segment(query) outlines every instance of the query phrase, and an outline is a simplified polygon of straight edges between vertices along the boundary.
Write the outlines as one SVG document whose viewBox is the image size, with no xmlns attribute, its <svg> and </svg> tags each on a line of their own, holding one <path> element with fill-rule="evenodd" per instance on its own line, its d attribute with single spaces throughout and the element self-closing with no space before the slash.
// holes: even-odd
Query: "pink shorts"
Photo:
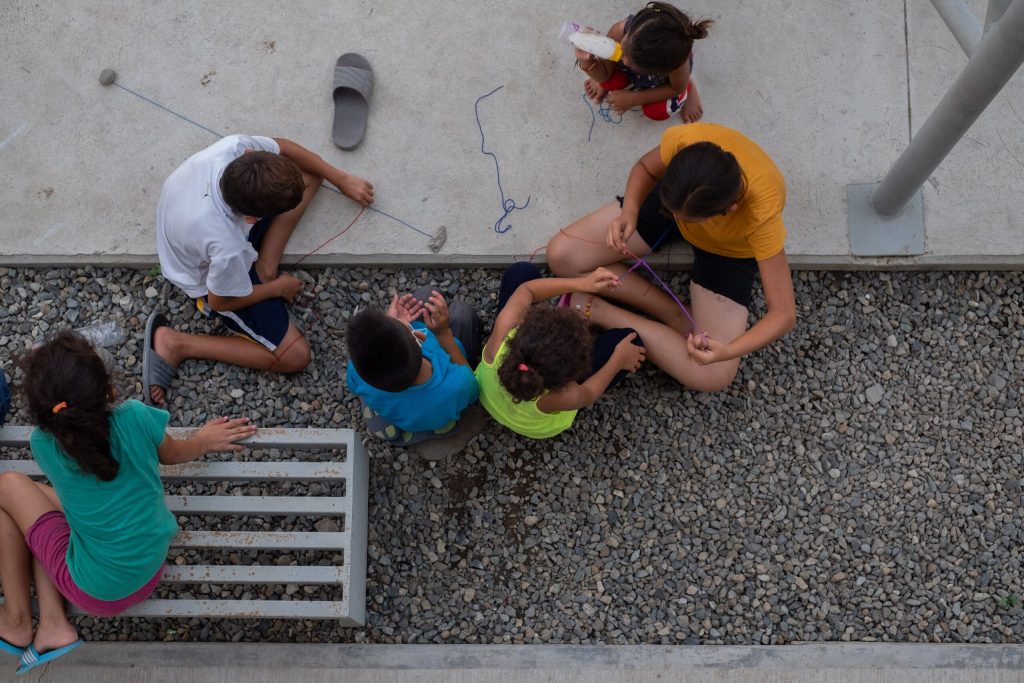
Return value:
<svg viewBox="0 0 1024 683">
<path fill-rule="evenodd" d="M 164 567 L 160 568 L 156 574 L 147 584 L 127 597 L 113 601 L 99 600 L 87 594 L 75 584 L 71 577 L 66 558 L 69 545 L 70 528 L 63 512 L 55 510 L 42 514 L 28 530 L 26 534 L 26 543 L 33 554 L 43 567 L 59 591 L 67 600 L 92 615 L 104 617 L 116 615 L 148 598 L 153 592 L 161 579 Z"/>
</svg>

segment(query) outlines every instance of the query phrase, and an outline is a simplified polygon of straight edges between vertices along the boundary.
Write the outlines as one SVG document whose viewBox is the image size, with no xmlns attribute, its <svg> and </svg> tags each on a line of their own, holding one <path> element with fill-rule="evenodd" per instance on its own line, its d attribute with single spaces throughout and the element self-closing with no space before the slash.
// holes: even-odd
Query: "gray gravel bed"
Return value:
<svg viewBox="0 0 1024 683">
<path fill-rule="evenodd" d="M 1021 642 L 1024 630 L 1022 571 L 1024 481 L 1020 401 L 1024 282 L 1022 273 L 800 273 L 794 275 L 801 322 L 784 340 L 747 358 L 728 392 L 695 395 L 649 367 L 580 416 L 571 431 L 547 442 L 529 442 L 493 424 L 445 462 L 427 462 L 374 440 L 367 441 L 371 459 L 367 627 L 353 630 L 318 621 L 79 619 L 84 636 L 94 640 L 254 640 L 296 642 L 685 643 L 767 644 L 819 640 Z M 171 393 L 172 424 L 197 425 L 218 414 L 248 415 L 264 426 L 360 426 L 357 400 L 343 393 L 345 323 L 357 306 L 385 306 L 392 292 L 432 282 L 451 297 L 469 299 L 491 320 L 500 271 L 330 269 L 308 271 L 317 299 L 311 311 L 296 310 L 298 321 L 309 328 L 315 359 L 307 371 L 288 378 L 192 360 L 183 366 Z M 0 362 L 9 370 L 10 358 L 55 329 L 113 317 L 125 325 L 130 341 L 117 351 L 123 395 L 140 397 L 141 329 L 150 310 L 161 309 L 181 328 L 209 330 L 187 299 L 162 279 L 136 270 L 86 269 L 0 269 Z M 239 518 L 225 523 L 260 529 L 263 520 Z M 220 594 L 221 586 L 192 587 L 195 594 Z M 670 280 L 677 291 L 685 289 L 685 273 Z M 287 600 L 289 586 L 269 590 Z M 27 422 L 19 407 L 10 422 Z"/>
</svg>

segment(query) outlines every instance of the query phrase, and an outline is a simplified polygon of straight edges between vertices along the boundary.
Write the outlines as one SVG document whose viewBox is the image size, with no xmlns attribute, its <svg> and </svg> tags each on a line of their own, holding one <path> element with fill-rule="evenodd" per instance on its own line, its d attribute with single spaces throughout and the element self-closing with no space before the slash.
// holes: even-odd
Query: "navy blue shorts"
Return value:
<svg viewBox="0 0 1024 683">
<path fill-rule="evenodd" d="M 749 308 L 752 299 L 753 287 L 759 272 L 756 259 L 728 257 L 710 253 L 690 244 L 694 254 L 691 281 L 713 292 Z M 662 208 L 660 197 L 660 181 L 646 198 L 639 212 L 638 218 L 637 233 L 652 248 L 652 252 L 660 251 L 664 246 L 677 242 L 687 243 L 682 235 L 674 218 Z M 623 199 L 617 197 L 621 207 Z"/>
<path fill-rule="evenodd" d="M 229 329 L 236 334 L 243 336 L 263 346 L 272 352 L 276 350 L 287 333 L 289 325 L 289 317 L 284 299 L 278 297 L 267 299 L 235 311 L 215 311 L 211 309 L 205 297 L 196 299 L 197 308 L 209 318 L 218 318 Z M 274 218 L 261 218 L 250 230 L 248 240 L 258 252 L 263 239 Z M 249 272 L 250 281 L 254 285 L 263 284 L 257 275 L 254 263 Z"/>
</svg>

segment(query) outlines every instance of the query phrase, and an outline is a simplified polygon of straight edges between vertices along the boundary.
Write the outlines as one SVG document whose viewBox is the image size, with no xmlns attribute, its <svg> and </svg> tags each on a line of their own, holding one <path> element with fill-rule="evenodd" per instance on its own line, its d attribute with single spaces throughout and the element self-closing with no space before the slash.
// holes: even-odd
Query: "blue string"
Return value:
<svg viewBox="0 0 1024 683">
<path fill-rule="evenodd" d="M 115 80 L 112 84 L 123 90 L 193 125 L 218 137 L 223 139 L 224 135 L 205 126 L 183 115 L 178 113 L 159 103 L 145 96 L 119 84 Z"/>
<path fill-rule="evenodd" d="M 147 97 L 116 82 L 111 83 L 124 91 L 129 93 L 157 107 L 162 110 L 175 116 L 219 138 L 225 137 L 225 135 L 203 125 Z M 429 238 L 434 236 L 422 230 L 407 222 L 373 206 L 367 206 L 370 210 L 383 215 L 411 229 L 416 232 Z M 330 185 L 325 184 L 320 186 L 341 195 L 341 191 Z"/>
<path fill-rule="evenodd" d="M 500 168 L 497 156 L 485 149 L 485 137 L 479 113 L 479 103 L 505 86 L 500 85 L 490 92 L 478 98 L 474 106 L 476 119 L 481 137 L 481 153 L 492 157 L 495 164 L 498 189 L 500 194 L 503 213 L 493 226 L 496 233 L 503 234 L 509 231 L 512 227 L 511 223 L 502 229 L 501 224 L 513 211 L 527 208 L 532 196 L 528 196 L 525 204 L 520 206 L 511 198 L 506 198 L 501 181 Z"/>
<path fill-rule="evenodd" d="M 595 110 L 591 102 L 587 96 L 583 93 L 582 99 L 587 106 L 592 118 L 587 138 L 588 143 L 591 142 L 593 130 L 595 126 L 597 115 L 606 123 L 617 125 L 622 123 L 624 119 L 624 113 L 617 113 L 612 106 L 603 101 L 599 104 L 595 115 Z M 628 110 L 630 112 L 643 110 L 639 107 L 635 107 Z"/>
</svg>

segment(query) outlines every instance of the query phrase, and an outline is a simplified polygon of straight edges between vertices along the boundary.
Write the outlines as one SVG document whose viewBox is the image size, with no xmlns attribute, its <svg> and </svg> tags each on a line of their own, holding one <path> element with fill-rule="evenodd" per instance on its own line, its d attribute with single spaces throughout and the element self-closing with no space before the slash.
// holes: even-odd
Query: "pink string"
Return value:
<svg viewBox="0 0 1024 683">
<path fill-rule="evenodd" d="M 691 324 L 695 333 L 699 328 L 696 321 L 687 308 L 668 285 L 662 280 L 644 258 L 638 256 L 627 249 L 628 255 L 636 261 L 620 279 L 620 281 L 642 265 L 651 275 L 657 283 L 672 299 L 684 314 Z M 566 236 L 588 243 L 603 245 L 606 243 L 585 238 L 569 233 L 563 228 L 559 231 Z M 530 254 L 528 261 L 532 262 L 538 252 L 545 249 L 545 247 L 539 247 Z M 706 339 L 709 335 L 705 332 L 698 333 Z"/>
</svg>

